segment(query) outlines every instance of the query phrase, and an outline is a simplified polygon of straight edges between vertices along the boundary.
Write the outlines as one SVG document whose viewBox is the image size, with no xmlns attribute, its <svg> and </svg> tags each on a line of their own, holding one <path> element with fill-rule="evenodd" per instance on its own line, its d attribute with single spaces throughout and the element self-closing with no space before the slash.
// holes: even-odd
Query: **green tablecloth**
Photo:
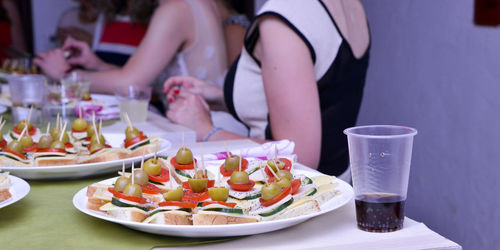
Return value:
<svg viewBox="0 0 500 250">
<path fill-rule="evenodd" d="M 95 178 L 82 180 L 52 182 L 30 181 L 31 191 L 25 198 L 0 210 L 0 249 L 7 249 L 142 249 L 149 249 L 153 247 L 167 247 L 209 243 L 230 240 L 235 238 L 187 238 L 163 236 L 140 232 L 117 224 L 105 221 L 86 215 L 75 208 L 72 203 L 72 199 L 75 193 L 86 186 L 113 176 L 103 176 Z"/>
</svg>

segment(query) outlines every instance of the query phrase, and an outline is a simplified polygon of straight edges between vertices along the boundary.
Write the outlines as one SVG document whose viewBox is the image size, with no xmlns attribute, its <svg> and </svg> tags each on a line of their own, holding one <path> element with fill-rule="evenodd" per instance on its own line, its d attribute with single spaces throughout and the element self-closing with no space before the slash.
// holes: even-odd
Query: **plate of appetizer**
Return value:
<svg viewBox="0 0 500 250">
<path fill-rule="evenodd" d="M 13 175 L 27 179 L 45 179 L 78 178 L 111 172 L 119 170 L 123 162 L 127 164 L 139 161 L 144 157 L 149 158 L 156 154 L 161 154 L 170 148 L 171 143 L 166 140 L 154 137 L 149 137 L 129 123 L 124 134 L 102 134 L 100 121 L 98 126 L 94 120 L 90 123 L 78 117 L 71 126 L 71 130 L 67 131 L 68 124 L 58 120 L 51 130 L 49 123 L 44 132 L 24 120 L 18 123 L 8 135 L 7 138 L 1 137 L 0 146 L 0 170 L 8 171 Z"/>
<path fill-rule="evenodd" d="M 29 184 L 25 181 L 19 178 L 14 176 L 10 176 L 8 172 L 2 172 L 0 175 L 0 208 L 5 207 L 18 201 L 25 197 L 29 193 L 30 189 Z"/>
<path fill-rule="evenodd" d="M 297 169 L 301 165 L 288 158 L 282 157 L 266 160 L 248 158 L 232 155 L 223 160 L 204 163 L 203 157 L 193 157 L 189 149 L 182 147 L 175 156 L 150 159 L 129 172 L 121 171 L 118 177 L 107 179 L 84 188 L 77 192 L 73 198 L 73 203 L 76 208 L 87 215 L 141 231 L 155 234 L 188 237 L 223 237 L 258 234 L 273 231 L 292 226 L 312 218 L 339 208 L 349 202 L 354 195 L 352 187 L 345 182 L 332 176 L 324 175 L 316 171 Z"/>
</svg>

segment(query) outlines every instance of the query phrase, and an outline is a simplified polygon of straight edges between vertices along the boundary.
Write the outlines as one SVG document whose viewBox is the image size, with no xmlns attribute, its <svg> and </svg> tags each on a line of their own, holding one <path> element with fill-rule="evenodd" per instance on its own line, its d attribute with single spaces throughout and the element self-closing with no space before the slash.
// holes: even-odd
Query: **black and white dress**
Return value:
<svg viewBox="0 0 500 250">
<path fill-rule="evenodd" d="M 259 31 L 256 19 L 266 15 L 272 15 L 281 19 L 302 39 L 309 49 L 314 65 L 314 70 L 317 82 L 321 108 L 322 128 L 322 135 L 321 156 L 318 170 L 324 173 L 337 176 L 343 174 L 348 166 L 347 138 L 343 133 L 344 129 L 355 125 L 362 97 L 369 57 L 368 51 L 359 60 L 355 57 L 350 46 L 340 32 L 333 18 L 324 4 L 319 0 L 268 0 L 259 12 L 247 33 L 243 50 L 238 60 L 233 64 L 226 77 L 224 87 L 225 100 L 229 110 L 234 116 L 249 128 L 249 137 L 263 139 L 273 139 L 260 64 L 253 54 L 254 48 L 259 37 Z"/>
</svg>

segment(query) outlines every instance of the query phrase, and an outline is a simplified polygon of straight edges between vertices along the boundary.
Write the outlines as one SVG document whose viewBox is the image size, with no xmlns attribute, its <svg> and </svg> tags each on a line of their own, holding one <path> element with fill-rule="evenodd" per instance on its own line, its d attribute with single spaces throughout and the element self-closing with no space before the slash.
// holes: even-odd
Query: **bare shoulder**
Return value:
<svg viewBox="0 0 500 250">
<path fill-rule="evenodd" d="M 190 7 L 188 3 L 186 1 L 182 0 L 170 0 L 168 1 L 167 1 L 157 8 L 155 15 L 156 16 L 160 19 L 165 20 L 170 20 L 182 18 L 188 18 L 191 13 Z"/>
</svg>

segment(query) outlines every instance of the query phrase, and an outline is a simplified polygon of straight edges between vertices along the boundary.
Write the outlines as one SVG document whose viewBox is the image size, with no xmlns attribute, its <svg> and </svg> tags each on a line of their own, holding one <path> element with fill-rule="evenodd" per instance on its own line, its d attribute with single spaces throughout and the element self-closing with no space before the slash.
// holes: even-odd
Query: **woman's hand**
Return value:
<svg viewBox="0 0 500 250">
<path fill-rule="evenodd" d="M 65 41 L 61 50 L 73 52 L 67 60 L 68 63 L 72 65 L 78 65 L 83 67 L 88 70 L 99 70 L 100 64 L 104 63 L 94 54 L 87 42 L 79 41 L 69 36 Z"/>
<path fill-rule="evenodd" d="M 223 93 L 222 89 L 207 83 L 194 77 L 184 76 L 178 76 L 176 77 L 170 77 L 164 84 L 163 90 L 166 95 L 170 103 L 174 102 L 178 98 L 182 98 L 189 94 L 194 94 L 199 95 L 207 102 L 211 105 L 216 105 L 223 104 Z"/>
<path fill-rule="evenodd" d="M 48 77 L 54 80 L 58 80 L 62 79 L 66 72 L 72 68 L 65 59 L 63 50 L 59 49 L 54 49 L 44 52 L 40 52 L 37 56 L 33 61 L 37 66 L 39 66 Z"/>
<path fill-rule="evenodd" d="M 174 101 L 170 103 L 168 112 L 167 113 L 167 117 L 173 122 L 184 126 L 192 129 L 196 131 L 197 139 L 199 141 L 203 140 L 214 127 L 211 120 L 210 114 L 210 110 L 208 105 L 203 99 L 200 95 L 190 93 L 186 93 L 181 97 L 177 97 Z"/>
</svg>

